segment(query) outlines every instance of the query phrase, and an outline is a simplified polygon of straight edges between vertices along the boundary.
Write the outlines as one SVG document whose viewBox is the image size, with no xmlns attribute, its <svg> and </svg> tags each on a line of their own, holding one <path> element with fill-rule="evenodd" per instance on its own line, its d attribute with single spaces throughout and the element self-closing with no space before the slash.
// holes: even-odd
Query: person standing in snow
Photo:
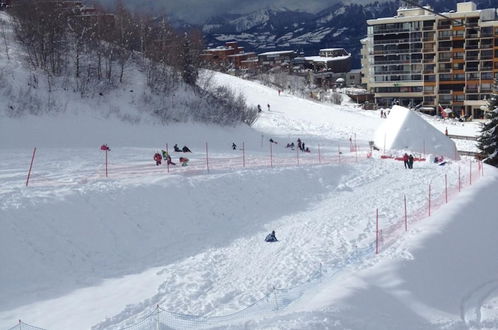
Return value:
<svg viewBox="0 0 498 330">
<path fill-rule="evenodd" d="M 237 147 L 235 143 L 233 141 L 232 145 L 232 149 L 235 150 L 237 149 Z"/>
<path fill-rule="evenodd" d="M 266 242 L 276 242 L 279 240 L 276 237 L 274 229 L 271 233 L 266 236 L 265 241 Z"/>
<path fill-rule="evenodd" d="M 161 153 L 160 155 L 157 151 L 154 155 L 153 159 L 156 161 L 156 166 L 162 165 L 161 164 L 162 158 Z"/>
<path fill-rule="evenodd" d="M 405 169 L 408 168 L 409 168 L 409 157 L 407 153 L 406 152 L 403 156 L 403 160 Z"/>
<path fill-rule="evenodd" d="M 262 110 L 260 104 L 257 105 L 258 113 L 262 112 Z"/>
<path fill-rule="evenodd" d="M 267 108 L 270 113 L 270 106 L 271 105 L 267 104 Z"/>
<path fill-rule="evenodd" d="M 409 169 L 413 169 L 414 158 L 412 154 L 410 154 L 408 159 L 408 163 Z"/>
</svg>

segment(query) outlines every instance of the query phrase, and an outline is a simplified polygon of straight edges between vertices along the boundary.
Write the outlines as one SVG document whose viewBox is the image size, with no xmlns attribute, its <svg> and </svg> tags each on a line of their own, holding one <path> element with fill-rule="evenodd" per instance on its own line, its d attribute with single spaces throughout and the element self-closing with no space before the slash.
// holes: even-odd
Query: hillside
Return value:
<svg viewBox="0 0 498 330">
<path fill-rule="evenodd" d="M 377 111 L 363 111 L 351 105 L 329 105 L 306 100 L 228 75 L 214 74 L 213 86 L 228 86 L 244 95 L 249 106 L 261 105 L 264 110 L 252 127 L 245 125 L 231 127 L 193 123 L 158 123 L 126 100 L 124 88 L 100 101 L 99 95 L 80 103 L 71 90 L 57 92 L 77 110 L 14 116 L 0 115 L 0 264 L 0 328 L 29 329 L 28 324 L 44 329 L 279 329 L 493 329 L 498 327 L 498 263 L 495 256 L 498 170 L 467 158 L 440 166 L 431 161 L 435 155 L 414 154 L 430 161 L 416 161 L 413 170 L 403 169 L 403 163 L 394 159 L 381 159 L 382 151 L 369 152 L 368 144 L 383 121 Z M 3 70 L 9 70 L 15 85 L 26 72 L 15 57 L 0 60 Z M 177 166 L 156 165 L 152 159 L 154 152 L 168 148 Z M 114 103 L 120 104 L 120 113 L 139 113 L 141 120 L 130 122 L 115 114 L 101 115 Z M 466 123 L 453 129 L 461 134 L 475 135 L 476 125 Z M 285 147 L 299 138 L 306 143 L 309 153 Z M 110 145 L 108 173 L 106 177 L 105 154 L 99 147 L 105 143 Z M 171 152 L 173 144 L 188 145 L 192 153 Z M 264 237 L 274 229 L 279 242 L 266 244 Z M 34 146 L 37 147 L 28 187 L 26 181 Z M 441 131 L 451 123 L 428 120 Z M 178 165 L 179 157 L 189 157 L 188 167 Z M 389 150 L 393 157 L 411 150 Z M 378 209 L 380 231 L 375 227 Z"/>
</svg>

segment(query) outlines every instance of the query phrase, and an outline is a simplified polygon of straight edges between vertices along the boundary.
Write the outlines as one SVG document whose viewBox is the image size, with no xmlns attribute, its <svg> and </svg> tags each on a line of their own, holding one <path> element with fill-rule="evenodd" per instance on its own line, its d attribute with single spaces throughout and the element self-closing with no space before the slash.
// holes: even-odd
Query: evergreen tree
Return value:
<svg viewBox="0 0 498 330">
<path fill-rule="evenodd" d="M 481 130 L 481 134 L 478 138 L 478 147 L 481 151 L 481 155 L 483 158 L 485 163 L 498 167 L 498 90 L 498 78 L 494 85 L 494 92 L 488 102 L 488 110 L 486 114 L 487 120 L 482 126 Z"/>
<path fill-rule="evenodd" d="M 198 76 L 198 67 L 196 59 L 193 50 L 193 44 L 188 34 L 185 32 L 184 36 L 183 41 L 181 56 L 181 74 L 184 81 L 187 85 L 195 86 Z"/>
</svg>

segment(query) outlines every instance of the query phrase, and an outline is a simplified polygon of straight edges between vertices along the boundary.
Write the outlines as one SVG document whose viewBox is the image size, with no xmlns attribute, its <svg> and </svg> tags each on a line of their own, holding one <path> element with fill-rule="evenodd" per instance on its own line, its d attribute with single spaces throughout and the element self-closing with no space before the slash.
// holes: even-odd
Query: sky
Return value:
<svg viewBox="0 0 498 330">
<path fill-rule="evenodd" d="M 122 0 L 134 8 L 153 9 L 155 13 L 161 11 L 182 19 L 190 23 L 202 23 L 210 17 L 217 16 L 227 13 L 246 13 L 265 8 L 286 8 L 294 10 L 298 9 L 308 12 L 315 12 L 328 7 L 340 0 L 237 0 L 144 0 Z M 364 0 L 349 0 L 348 3 L 355 2 L 355 3 L 368 2 Z M 116 0 L 97 0 L 107 4 L 112 3 Z"/>
</svg>

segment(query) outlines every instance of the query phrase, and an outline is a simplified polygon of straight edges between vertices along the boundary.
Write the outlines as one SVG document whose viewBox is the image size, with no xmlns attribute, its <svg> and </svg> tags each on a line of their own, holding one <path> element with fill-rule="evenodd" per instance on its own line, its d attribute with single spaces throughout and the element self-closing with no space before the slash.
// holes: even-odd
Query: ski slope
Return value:
<svg viewBox="0 0 498 330">
<path fill-rule="evenodd" d="M 163 327 L 189 328 L 278 329 L 427 329 L 498 328 L 496 236 L 498 228 L 495 222 L 497 172 L 485 166 L 485 176 L 469 187 L 470 167 L 478 164 L 467 159 L 442 166 L 428 162 L 417 162 L 412 170 L 404 170 L 402 162 L 380 159 L 380 152 L 367 159 L 365 149 L 382 120 L 376 112 L 361 111 L 350 106 L 330 106 L 283 94 L 279 96 L 276 90 L 223 74 L 216 74 L 215 83 L 228 85 L 245 94 L 249 104 L 271 105 L 271 112 L 263 111 L 253 130 L 241 127 L 226 129 L 188 124 L 164 128 L 152 125 L 134 126 L 109 119 L 103 125 L 98 117 L 60 115 L 47 119 L 2 119 L 0 161 L 0 260 L 5 267 L 0 268 L 0 329 L 13 327 L 19 319 L 45 329 L 120 329 L 139 322 L 159 305 L 170 312 L 208 317 L 212 321 L 180 322 L 178 318 L 164 320 Z M 403 196 L 407 195 L 407 211 L 413 215 L 427 204 L 427 184 L 432 183 L 431 198 L 442 200 L 445 174 L 454 189 L 460 173 L 466 188 L 425 220 L 426 215 L 418 215 L 407 234 L 400 235 L 377 256 L 374 251 L 375 229 L 375 209 L 379 209 L 383 229 L 398 222 L 402 211 Z M 189 168 L 155 167 L 151 155 L 166 145 L 187 144 L 193 151 Z M 283 146 L 299 137 L 312 149 L 310 154 L 298 153 Z M 30 188 L 23 185 L 34 145 L 38 147 Z M 111 145 L 109 179 L 104 176 L 102 142 Z M 65 139 L 57 128 L 69 121 L 81 124 Z M 275 230 L 280 242 L 269 245 L 262 240 L 270 230 Z M 241 150 L 231 150 L 231 143 L 244 144 L 247 166 L 243 168 Z M 278 290 L 285 293 L 277 295 L 278 309 L 264 298 Z M 350 137 L 360 146 L 359 155 L 350 151 Z M 206 161 L 206 141 L 209 145 L 210 168 L 208 173 Z M 270 152 L 269 137 L 278 142 Z M 18 130 L 28 123 L 34 129 Z"/>
</svg>

